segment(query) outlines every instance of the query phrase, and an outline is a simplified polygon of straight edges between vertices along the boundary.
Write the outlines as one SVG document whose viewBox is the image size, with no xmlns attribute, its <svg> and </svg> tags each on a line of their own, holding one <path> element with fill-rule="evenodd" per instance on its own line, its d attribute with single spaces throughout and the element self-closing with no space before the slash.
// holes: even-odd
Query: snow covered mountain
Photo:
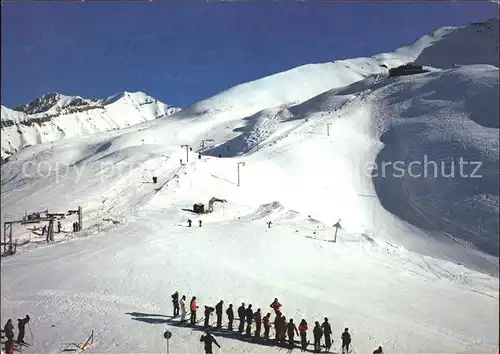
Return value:
<svg viewBox="0 0 500 354">
<path fill-rule="evenodd" d="M 428 35 L 422 37 L 410 45 L 398 49 L 392 53 L 383 53 L 372 57 L 349 59 L 321 64 L 311 64 L 302 66 L 261 79 L 233 87 L 215 96 L 194 105 L 182 113 L 183 117 L 195 116 L 213 111 L 222 111 L 238 107 L 239 116 L 234 118 L 240 118 L 270 107 L 296 102 L 316 96 L 330 89 L 342 87 L 374 75 L 388 72 L 388 68 L 412 62 L 441 69 L 449 69 L 458 65 L 473 64 L 487 64 L 499 67 L 498 49 L 499 41 L 498 37 L 499 25 L 498 19 L 492 19 L 482 23 L 476 23 L 461 27 L 447 27 L 439 29 Z M 297 85 L 283 84 L 290 80 Z"/>
<path fill-rule="evenodd" d="M 59 140 L 65 138 L 82 136 L 104 131 L 120 129 L 128 126 L 162 117 L 171 115 L 180 110 L 159 101 L 141 92 L 125 92 L 103 99 L 87 99 L 54 93 L 43 95 L 30 103 L 11 109 L 1 105 L 1 154 L 2 160 L 23 148 L 31 145 Z"/>
<path fill-rule="evenodd" d="M 393 53 L 304 66 L 234 87 L 174 114 L 114 131 L 38 144 L 19 151 L 1 167 L 1 203 L 4 218 L 18 219 L 28 211 L 65 212 L 83 206 L 83 231 L 71 232 L 74 215 L 61 220 L 63 231 L 48 245 L 40 231 L 43 224 L 14 225 L 14 237 L 21 245 L 14 256 L 2 258 L 1 322 L 30 313 L 33 330 L 26 353 L 53 353 L 72 349 L 66 343 L 83 342 L 94 331 L 94 343 L 86 352 L 163 352 L 165 328 L 174 334 L 169 342 L 171 352 L 199 353 L 201 324 L 187 327 L 172 317 L 170 296 L 175 291 L 198 300 L 200 319 L 205 305 L 213 306 L 222 299 L 237 308 L 242 301 L 267 313 L 275 296 L 282 302 L 285 316 L 298 324 L 303 317 L 309 324 L 308 338 L 312 340 L 312 325 L 328 316 L 333 332 L 333 352 L 340 352 L 339 338 L 345 326 L 351 330 L 353 353 L 371 353 L 380 344 L 386 353 L 494 353 L 498 348 L 499 121 L 499 64 L 491 49 L 498 45 L 498 19 L 479 24 L 440 29 Z M 275 353 L 275 346 L 251 340 L 231 331 L 213 330 L 225 353 Z M 428 72 L 391 78 L 388 69 L 410 61 L 424 65 Z M 197 214 L 190 211 L 195 203 L 207 203 L 213 196 L 227 201 L 213 204 L 213 213 Z"/>
</svg>

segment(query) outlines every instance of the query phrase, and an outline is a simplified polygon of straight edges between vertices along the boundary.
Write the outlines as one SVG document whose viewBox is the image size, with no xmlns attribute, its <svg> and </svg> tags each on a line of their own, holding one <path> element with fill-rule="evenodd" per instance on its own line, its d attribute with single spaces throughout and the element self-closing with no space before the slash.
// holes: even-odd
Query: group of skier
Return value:
<svg viewBox="0 0 500 354">
<path fill-rule="evenodd" d="M 191 227 L 192 225 L 192 220 L 190 219 L 187 220 L 188 227 Z M 199 227 L 202 227 L 202 220 L 198 220 Z"/>
<path fill-rule="evenodd" d="M 14 339 L 15 335 L 14 330 L 14 326 L 12 322 L 12 319 L 8 319 L 8 320 L 4 327 L 2 331 L 2 336 L 6 336 L 5 349 L 6 354 L 14 354 L 14 344 L 16 343 L 19 345 L 30 345 L 24 341 L 25 331 L 26 324 L 28 324 L 30 320 L 29 314 L 25 316 L 27 317 L 18 320 L 18 334 L 16 342 Z"/>
<path fill-rule="evenodd" d="M 177 291 L 172 295 L 173 309 L 174 309 L 173 313 L 174 317 L 178 317 L 180 314 L 181 322 L 185 322 L 187 313 L 186 308 L 186 297 L 184 294 L 179 300 L 179 292 Z M 196 322 L 196 314 L 198 308 L 195 295 L 191 300 L 189 305 L 190 311 L 190 322 L 193 326 Z"/>
<path fill-rule="evenodd" d="M 274 341 L 281 347 L 287 347 L 291 349 L 295 347 L 294 340 L 296 335 L 300 337 L 301 350 L 305 351 L 310 342 L 307 338 L 307 334 L 309 327 L 305 319 L 302 319 L 297 327 L 293 319 L 286 319 L 282 312 L 282 306 L 276 297 L 270 305 L 275 314 L 274 323 L 275 336 Z M 256 340 L 270 341 L 271 317 L 271 313 L 262 314 L 260 307 L 255 312 L 251 304 L 242 303 L 238 308 L 236 312 L 239 322 L 238 329 L 238 333 L 243 334 L 244 331 L 246 336 L 252 336 L 252 326 L 255 322 L 255 328 L 254 335 Z M 222 328 L 222 322 L 224 301 L 220 300 L 214 307 L 209 306 L 205 306 L 203 327 L 206 329 L 206 334 L 201 337 L 200 341 L 205 343 L 205 350 L 206 354 L 212 354 L 212 343 L 215 343 L 220 349 L 220 346 L 210 332 L 210 317 L 215 311 L 216 319 L 215 328 Z M 317 320 L 312 330 L 314 341 L 314 352 L 319 353 L 322 347 L 321 342 L 324 336 L 324 346 L 326 351 L 330 350 L 332 343 L 332 331 L 327 317 L 321 325 Z M 177 291 L 172 295 L 173 309 L 173 317 L 181 317 L 181 322 L 186 322 L 186 297 L 184 294 L 179 300 L 179 292 Z M 190 314 L 190 324 L 194 326 L 197 322 L 197 311 L 199 307 L 195 296 L 193 296 L 189 304 Z M 342 353 L 349 353 L 351 338 L 348 328 L 345 328 L 341 336 L 342 348 Z M 228 321 L 227 330 L 232 331 L 235 318 L 233 304 L 229 304 L 225 312 L 227 316 Z M 382 347 L 380 347 L 372 353 L 383 354 Z"/>
</svg>

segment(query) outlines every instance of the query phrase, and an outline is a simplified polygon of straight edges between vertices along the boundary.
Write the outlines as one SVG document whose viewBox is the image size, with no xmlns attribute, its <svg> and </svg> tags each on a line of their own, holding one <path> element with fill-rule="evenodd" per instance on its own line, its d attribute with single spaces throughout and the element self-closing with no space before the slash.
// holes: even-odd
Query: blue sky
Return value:
<svg viewBox="0 0 500 354">
<path fill-rule="evenodd" d="M 183 108 L 237 84 L 249 81 L 304 64 L 371 55 L 396 49 L 439 27 L 461 25 L 498 16 L 498 4 L 476 2 L 467 3 L 451 2 L 400 2 L 263 2 L 203 2 L 183 1 L 149 2 L 26 2 L 3 3 L 2 12 L 2 104 L 11 107 L 26 103 L 45 93 L 56 92 L 90 98 L 105 97 L 121 91 L 143 91 L 166 103 Z"/>
</svg>

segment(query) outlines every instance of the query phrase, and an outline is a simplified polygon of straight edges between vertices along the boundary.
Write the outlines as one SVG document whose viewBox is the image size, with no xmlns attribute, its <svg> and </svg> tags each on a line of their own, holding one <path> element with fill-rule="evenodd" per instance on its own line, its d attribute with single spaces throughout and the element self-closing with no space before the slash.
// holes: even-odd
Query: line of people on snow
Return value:
<svg viewBox="0 0 500 354">
<path fill-rule="evenodd" d="M 24 341 L 25 331 L 26 324 L 28 324 L 30 320 L 29 314 L 25 316 L 27 317 L 18 320 L 18 334 L 16 342 L 14 339 L 15 335 L 14 330 L 14 326 L 12 322 L 12 319 L 8 319 L 8 320 L 4 327 L 2 331 L 2 338 L 4 335 L 7 339 L 5 343 L 5 352 L 8 354 L 14 353 L 14 343 L 17 343 L 19 345 L 30 345 Z"/>
<path fill-rule="evenodd" d="M 310 343 L 307 338 L 307 334 L 309 326 L 305 319 L 302 319 L 297 327 L 293 319 L 287 319 L 282 312 L 282 306 L 276 297 L 270 305 L 275 314 L 274 323 L 275 336 L 274 341 L 281 347 L 295 348 L 294 340 L 296 335 L 300 338 L 301 348 L 304 352 Z M 238 328 L 238 334 L 245 332 L 245 336 L 252 336 L 252 326 L 255 321 L 255 329 L 254 336 L 258 340 L 270 341 L 271 317 L 271 313 L 266 313 L 264 316 L 259 307 L 255 313 L 250 303 L 246 308 L 246 303 L 242 303 L 238 308 L 236 313 L 239 321 Z M 207 329 L 206 334 L 199 340 L 205 343 L 205 350 L 206 354 L 212 354 L 212 343 L 215 343 L 220 349 L 220 346 L 208 329 L 210 328 L 210 317 L 214 311 L 217 318 L 215 328 L 222 328 L 223 306 L 225 301 L 221 300 L 213 307 L 209 306 L 205 306 L 203 327 Z M 322 324 L 316 321 L 312 329 L 314 341 L 314 353 L 320 353 L 322 345 L 321 343 L 324 336 L 325 347 L 328 352 L 332 345 L 332 329 L 326 316 Z M 180 317 L 180 322 L 186 322 L 186 297 L 184 294 L 179 300 L 179 292 L 177 291 L 172 295 L 173 309 L 173 317 Z M 198 307 L 196 296 L 193 296 L 189 304 L 190 316 L 190 324 L 193 325 L 197 324 L 197 315 Z M 341 335 L 342 353 L 349 353 L 351 341 L 351 336 L 347 327 Z M 225 312 L 228 320 L 227 329 L 232 332 L 235 316 L 233 304 L 229 304 Z M 372 353 L 377 354 L 383 354 L 382 346 L 380 346 Z"/>
<path fill-rule="evenodd" d="M 191 227 L 192 225 L 192 220 L 190 219 L 187 220 L 188 227 Z M 202 227 L 202 220 L 198 220 L 199 227 Z"/>
</svg>

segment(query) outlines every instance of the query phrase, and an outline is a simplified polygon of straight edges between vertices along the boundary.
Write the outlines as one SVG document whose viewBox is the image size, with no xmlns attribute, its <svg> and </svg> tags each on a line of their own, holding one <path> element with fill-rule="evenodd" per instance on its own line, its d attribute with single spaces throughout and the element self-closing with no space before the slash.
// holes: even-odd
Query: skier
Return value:
<svg viewBox="0 0 500 354">
<path fill-rule="evenodd" d="M 58 221 L 57 225 L 57 229 L 58 231 L 56 232 L 60 233 L 62 229 L 62 227 L 60 221 Z"/>
<path fill-rule="evenodd" d="M 325 345 L 327 352 L 331 347 L 332 343 L 331 338 L 332 330 L 331 332 L 331 327 L 328 321 L 328 318 L 326 317 L 324 318 L 324 322 L 321 326 L 323 330 L 325 339 Z"/>
<path fill-rule="evenodd" d="M 198 159 L 201 159 L 201 154 L 198 154 Z"/>
<path fill-rule="evenodd" d="M 260 335 L 261 329 L 262 320 L 261 309 L 259 308 L 254 314 L 254 318 L 256 325 L 256 330 L 255 335 L 257 339 L 260 339 Z"/>
<path fill-rule="evenodd" d="M 46 242 L 48 243 L 51 239 L 52 236 L 53 238 L 52 232 L 53 234 L 53 230 L 52 227 L 50 231 L 51 231 L 50 233 L 48 229 L 47 228 Z"/>
<path fill-rule="evenodd" d="M 231 304 L 229 304 L 229 306 L 227 310 L 226 309 L 226 313 L 228 317 L 228 330 L 231 331 L 232 331 L 233 327 L 234 313 L 233 309 L 233 305 Z"/>
<path fill-rule="evenodd" d="M 173 316 L 174 318 L 178 316 L 179 314 L 179 294 L 177 290 L 175 293 L 171 295 L 173 306 Z"/>
<path fill-rule="evenodd" d="M 313 330 L 314 340 L 314 353 L 319 353 L 321 349 L 321 339 L 323 335 L 323 331 L 320 326 L 318 321 L 316 321 L 315 324 L 315 326 Z"/>
<path fill-rule="evenodd" d="M 251 304 L 249 304 L 247 309 L 246 310 L 245 314 L 247 325 L 246 330 L 246 334 L 247 336 L 251 336 L 251 328 L 254 316 L 254 315 Z"/>
<path fill-rule="evenodd" d="M 199 306 L 197 306 L 196 299 L 196 298 L 197 297 L 193 296 L 190 303 L 190 312 L 191 310 L 190 321 L 193 326 L 196 322 L 196 312 Z"/>
<path fill-rule="evenodd" d="M 5 343 L 5 352 L 9 354 L 13 353 L 14 349 L 14 326 L 12 322 L 12 319 L 9 319 L 4 327 L 5 336 L 7 337 L 7 341 Z"/>
<path fill-rule="evenodd" d="M 272 303 L 271 303 L 270 307 L 274 310 L 276 315 L 278 315 L 278 313 L 281 313 L 281 309 L 282 305 L 279 302 L 277 298 L 276 297 Z"/>
<path fill-rule="evenodd" d="M 238 332 L 241 333 L 243 332 L 244 328 L 245 315 L 246 311 L 245 307 L 245 303 L 241 303 L 243 304 L 239 307 L 237 313 L 238 311 L 239 322 L 240 320 L 239 325 Z"/>
<path fill-rule="evenodd" d="M 181 320 L 181 322 L 185 322 L 186 312 L 186 297 L 187 296 L 183 295 L 180 301 Z"/>
<path fill-rule="evenodd" d="M 189 219 L 187 220 L 188 226 L 189 227 L 191 227 L 192 223 L 193 222 Z"/>
<path fill-rule="evenodd" d="M 200 342 L 204 342 L 205 348 L 205 354 L 211 354 L 213 353 L 212 348 L 212 343 L 215 343 L 219 349 L 220 348 L 221 348 L 217 341 L 209 331 L 206 331 L 206 333 L 200 337 Z"/>
<path fill-rule="evenodd" d="M 204 312 L 205 318 L 204 323 L 204 327 L 207 328 L 209 327 L 209 321 L 211 313 L 214 311 L 214 308 L 209 306 L 205 306 L 205 314 Z"/>
<path fill-rule="evenodd" d="M 272 222 L 270 221 L 267 222 L 268 228 L 271 228 Z"/>
<path fill-rule="evenodd" d="M 199 221 L 198 219 L 199 227 L 203 226 L 202 225 L 202 220 L 200 219 Z"/>
<path fill-rule="evenodd" d="M 27 344 L 24 340 L 25 331 L 25 327 L 27 323 L 28 323 L 30 319 L 29 315 L 25 315 L 27 316 L 23 319 L 18 319 L 18 327 L 19 331 L 17 341 L 18 344 Z"/>
<path fill-rule="evenodd" d="M 380 346 L 375 350 L 374 349 L 373 354 L 384 354 L 383 351 L 382 347 Z"/>
<path fill-rule="evenodd" d="M 293 319 L 290 319 L 287 325 L 287 330 L 289 345 L 290 349 L 293 349 L 294 347 L 294 334 L 300 335 L 299 334 L 296 326 L 293 322 Z"/>
<path fill-rule="evenodd" d="M 302 351 L 305 351 L 307 347 L 307 332 L 308 328 L 307 323 L 305 320 L 306 319 L 302 319 L 299 325 L 299 328 L 298 328 L 300 336 L 301 342 L 301 347 Z"/>
<path fill-rule="evenodd" d="M 349 346 L 351 342 L 351 336 L 349 332 L 348 333 L 348 328 L 345 328 L 345 329 L 341 336 L 342 342 L 342 353 L 344 353 L 344 347 L 345 349 L 345 353 L 349 353 Z"/>
<path fill-rule="evenodd" d="M 5 336 L 9 339 L 13 340 L 14 336 L 14 326 L 12 322 L 12 319 L 8 319 L 8 320 L 4 327 Z"/>
<path fill-rule="evenodd" d="M 42 237 L 47 231 L 47 225 L 44 225 L 42 229 Z"/>
<path fill-rule="evenodd" d="M 266 341 L 269 340 L 270 324 L 270 318 L 271 314 L 269 313 L 267 313 L 265 317 L 264 317 L 262 321 L 264 325 L 264 338 Z"/>
<path fill-rule="evenodd" d="M 285 347 L 286 345 L 286 338 L 287 326 L 286 317 L 284 316 L 281 317 L 280 326 L 280 340 L 279 344 L 281 347 Z"/>
<path fill-rule="evenodd" d="M 6 354 L 14 354 L 14 340 L 12 339 L 8 339 L 5 343 Z"/>
<path fill-rule="evenodd" d="M 281 340 L 281 335 L 282 329 L 281 331 L 282 323 L 282 316 L 280 312 L 278 312 L 275 318 L 274 325 L 275 323 L 275 341 L 279 344 Z"/>
<path fill-rule="evenodd" d="M 217 323 L 216 327 L 218 328 L 222 327 L 222 323 L 223 305 L 223 300 L 221 300 L 215 307 L 217 319 Z"/>
<path fill-rule="evenodd" d="M 3 342 L 1 342 L 5 344 L 5 351 L 1 349 L 1 353 L 4 354 L 14 354 L 14 340 L 10 338 Z M 2 340 L 4 339 L 3 330 L 1 330 L 2 334 Z"/>
</svg>

